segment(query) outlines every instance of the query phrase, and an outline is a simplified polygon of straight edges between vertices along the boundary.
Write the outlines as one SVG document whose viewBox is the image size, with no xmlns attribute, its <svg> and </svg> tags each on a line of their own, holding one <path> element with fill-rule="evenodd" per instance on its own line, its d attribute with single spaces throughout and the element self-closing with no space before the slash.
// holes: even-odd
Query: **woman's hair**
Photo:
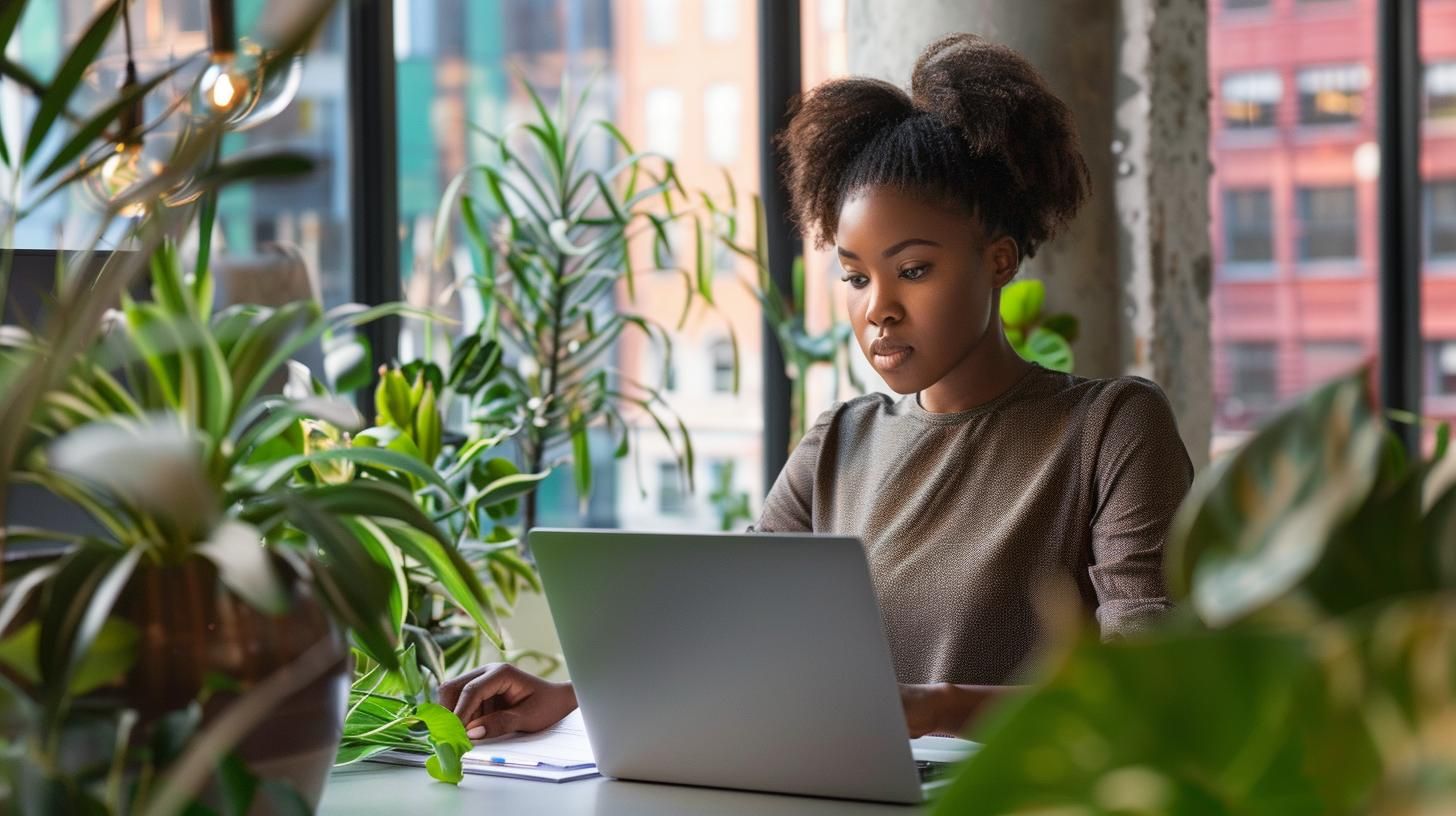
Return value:
<svg viewBox="0 0 1456 816">
<path fill-rule="evenodd" d="M 932 43 L 920 56 L 913 71 L 910 95 L 890 83 L 868 78 L 837 79 L 820 84 L 795 103 L 790 124 L 780 138 L 795 219 L 818 248 L 834 243 L 840 207 L 849 196 L 868 187 L 887 185 L 930 200 L 959 203 L 980 220 L 989 235 L 1008 235 L 1016 241 L 1023 259 L 1029 257 L 1071 219 L 1087 196 L 1090 178 L 1079 148 L 1071 114 L 1027 61 L 1010 49 L 970 34 L 954 34 Z"/>
</svg>

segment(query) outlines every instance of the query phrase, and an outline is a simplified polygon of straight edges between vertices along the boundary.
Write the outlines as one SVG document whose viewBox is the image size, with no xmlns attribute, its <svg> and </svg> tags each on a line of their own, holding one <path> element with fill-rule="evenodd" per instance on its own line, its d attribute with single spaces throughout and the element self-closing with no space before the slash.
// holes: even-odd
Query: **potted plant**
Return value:
<svg viewBox="0 0 1456 816">
<path fill-rule="evenodd" d="M 1439 813 L 1456 806 L 1456 541 L 1456 500 L 1446 456 L 1449 431 L 1440 426 L 1430 459 L 1412 458 L 1385 428 L 1367 389 L 1368 372 L 1360 372 L 1319 389 L 1200 475 L 1176 519 L 1168 553 L 1169 584 L 1179 610 L 1162 628 L 1139 638 L 1107 644 L 1070 622 L 1032 690 L 993 713 L 973 733 L 984 745 L 941 801 L 937 812 L 1017 813 L 1066 808 L 1102 813 Z"/>
</svg>

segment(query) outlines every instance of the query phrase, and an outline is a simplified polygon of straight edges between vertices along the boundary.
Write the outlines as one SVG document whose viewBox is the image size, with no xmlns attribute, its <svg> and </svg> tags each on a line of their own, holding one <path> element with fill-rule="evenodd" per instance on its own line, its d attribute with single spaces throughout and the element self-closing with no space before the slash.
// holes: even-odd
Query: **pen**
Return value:
<svg viewBox="0 0 1456 816">
<path fill-rule="evenodd" d="M 490 765 L 498 766 L 567 771 L 587 767 L 587 764 L 579 763 L 568 765 L 556 764 L 545 762 L 526 763 L 509 761 L 504 756 L 491 756 L 486 759 Z"/>
</svg>

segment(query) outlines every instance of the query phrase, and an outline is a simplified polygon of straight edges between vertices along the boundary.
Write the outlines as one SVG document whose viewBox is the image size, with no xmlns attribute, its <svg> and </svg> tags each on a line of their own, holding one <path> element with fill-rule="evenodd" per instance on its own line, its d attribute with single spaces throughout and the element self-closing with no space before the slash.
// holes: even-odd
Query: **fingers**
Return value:
<svg viewBox="0 0 1456 816">
<path fill-rule="evenodd" d="M 487 701 L 499 695 L 506 706 L 514 706 L 530 696 L 534 690 L 531 684 L 541 682 L 508 664 L 493 664 L 483 668 L 479 674 L 464 683 L 452 708 L 453 712 L 463 721 L 474 719 Z"/>
<path fill-rule="evenodd" d="M 491 712 L 470 722 L 467 727 L 467 737 L 473 740 L 492 738 L 521 731 L 528 731 L 532 729 L 523 728 L 521 724 L 522 717 L 519 711 L 515 709 L 508 709 L 499 711 Z"/>
<path fill-rule="evenodd" d="M 459 676 L 442 683 L 439 689 L 439 705 L 454 711 L 459 700 L 462 690 L 466 684 L 494 666 L 495 664 L 488 665 L 469 671 Z"/>
<path fill-rule="evenodd" d="M 538 681 L 540 689 L 512 707 L 488 712 L 482 712 L 466 723 L 467 735 L 472 739 L 492 738 L 516 732 L 533 733 L 553 726 L 576 707 L 575 695 L 570 686 L 562 684 L 551 684 Z"/>
</svg>

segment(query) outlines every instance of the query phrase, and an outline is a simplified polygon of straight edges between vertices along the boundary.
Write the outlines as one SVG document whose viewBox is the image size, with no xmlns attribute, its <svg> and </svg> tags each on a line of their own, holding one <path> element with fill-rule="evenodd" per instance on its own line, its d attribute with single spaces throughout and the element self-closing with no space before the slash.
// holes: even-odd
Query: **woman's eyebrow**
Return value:
<svg viewBox="0 0 1456 816">
<path fill-rule="evenodd" d="M 941 247 L 942 245 L 932 240 L 920 238 L 911 238 L 895 244 L 883 251 L 882 257 L 888 259 L 901 252 L 908 247 L 918 245 Z M 852 260 L 860 260 L 858 255 L 842 247 L 837 247 L 838 256 Z"/>
</svg>

